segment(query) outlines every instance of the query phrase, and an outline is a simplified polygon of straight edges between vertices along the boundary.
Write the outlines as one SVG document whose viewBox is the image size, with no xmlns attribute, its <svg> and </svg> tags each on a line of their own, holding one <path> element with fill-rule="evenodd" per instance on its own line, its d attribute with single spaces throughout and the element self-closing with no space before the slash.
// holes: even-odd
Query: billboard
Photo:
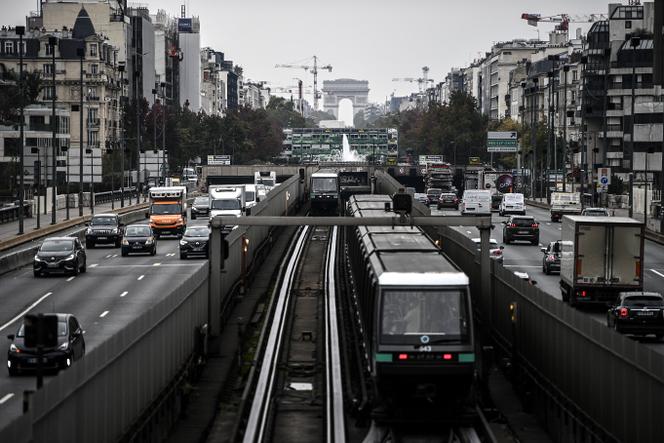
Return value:
<svg viewBox="0 0 664 443">
<path fill-rule="evenodd" d="M 193 25 L 192 18 L 179 18 L 178 21 L 178 32 L 183 32 L 188 33 L 192 32 L 193 29 Z"/>
</svg>

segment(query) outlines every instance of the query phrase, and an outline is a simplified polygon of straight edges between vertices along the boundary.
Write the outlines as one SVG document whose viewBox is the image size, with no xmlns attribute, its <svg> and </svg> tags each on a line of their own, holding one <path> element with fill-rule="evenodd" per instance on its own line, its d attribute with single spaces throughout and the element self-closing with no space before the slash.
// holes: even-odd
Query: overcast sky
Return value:
<svg viewBox="0 0 664 443">
<path fill-rule="evenodd" d="M 227 58 L 244 67 L 245 77 L 255 81 L 268 81 L 275 86 L 290 86 L 297 83 L 292 77 L 300 77 L 310 86 L 313 82 L 312 76 L 301 70 L 273 68 L 276 63 L 308 63 L 311 56 L 316 54 L 323 64 L 332 64 L 333 72 L 322 71 L 318 81 L 339 78 L 351 78 L 369 80 L 371 102 L 381 102 L 394 91 L 397 96 L 417 91 L 417 84 L 392 82 L 393 77 L 421 77 L 421 66 L 430 66 L 430 77 L 437 82 L 442 80 L 451 67 L 467 66 L 471 61 L 490 49 L 492 42 L 521 38 L 537 38 L 539 29 L 543 40 L 554 24 L 544 23 L 537 28 L 529 26 L 520 17 L 522 12 L 539 13 L 549 15 L 564 13 L 573 14 L 608 13 L 607 0 L 552 0 L 547 2 L 528 0 L 327 0 L 247 0 L 235 1 L 213 0 L 146 0 L 139 2 L 153 9 L 164 9 L 173 16 L 179 16 L 181 3 L 187 5 L 187 15 L 199 16 L 201 21 L 201 44 L 224 52 Z M 11 25 L 24 24 L 24 17 L 31 10 L 37 9 L 38 0 L 0 0 L 1 24 Z M 587 25 L 571 24 L 572 30 L 581 25 L 587 30 Z"/>
</svg>

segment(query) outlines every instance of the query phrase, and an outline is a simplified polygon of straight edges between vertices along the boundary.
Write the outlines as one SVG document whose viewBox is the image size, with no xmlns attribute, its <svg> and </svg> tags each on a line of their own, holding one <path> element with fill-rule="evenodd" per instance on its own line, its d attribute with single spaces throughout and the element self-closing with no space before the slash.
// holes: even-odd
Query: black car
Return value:
<svg viewBox="0 0 664 443">
<path fill-rule="evenodd" d="M 209 216 L 210 212 L 210 197 L 196 197 L 191 207 L 191 218 L 195 219 L 199 216 Z"/>
<path fill-rule="evenodd" d="M 508 220 L 503 222 L 504 223 L 503 232 L 503 242 L 507 244 L 511 243 L 512 241 L 519 240 L 529 241 L 533 244 L 539 244 L 539 223 L 531 216 L 510 216 Z"/>
<path fill-rule="evenodd" d="M 123 235 L 123 226 L 117 214 L 109 213 L 111 214 L 98 214 L 93 216 L 88 224 L 85 235 L 86 247 L 89 248 L 93 248 L 97 244 L 112 244 L 116 247 L 120 247 Z"/>
<path fill-rule="evenodd" d="M 152 256 L 156 255 L 157 249 L 156 244 L 156 240 L 149 225 L 131 225 L 126 227 L 122 241 L 121 252 L 121 256 L 126 256 L 130 253 L 150 253 Z"/>
<path fill-rule="evenodd" d="M 35 277 L 47 274 L 56 273 L 60 273 L 76 275 L 80 272 L 86 272 L 86 253 L 79 239 L 74 237 L 54 237 L 45 240 L 40 247 L 33 260 L 33 272 Z"/>
<path fill-rule="evenodd" d="M 204 226 L 192 226 L 187 228 L 180 242 L 180 258 L 185 259 L 190 256 L 195 255 L 203 256 L 207 259 L 209 257 L 208 248 L 210 232 L 208 227 Z"/>
<path fill-rule="evenodd" d="M 607 326 L 618 332 L 639 335 L 653 334 L 660 340 L 664 335 L 664 299 L 661 294 L 653 292 L 621 292 L 619 295 L 615 305 L 611 306 L 607 314 Z"/>
<path fill-rule="evenodd" d="M 437 209 L 446 208 L 453 208 L 458 211 L 459 205 L 459 200 L 456 194 L 449 192 L 444 192 L 440 194 L 437 204 Z"/>
<path fill-rule="evenodd" d="M 543 251 L 542 268 L 543 272 L 548 275 L 554 272 L 560 272 L 561 260 L 561 242 L 559 241 L 549 242 L 549 245 L 545 248 L 541 248 L 542 253 Z"/>
<path fill-rule="evenodd" d="M 44 348 L 42 356 L 42 369 L 47 370 L 55 370 L 68 368 L 76 360 L 82 358 L 85 353 L 85 344 L 82 329 L 77 319 L 72 314 L 56 313 L 42 315 L 57 317 L 57 346 L 50 348 Z M 25 333 L 25 327 L 22 323 L 16 334 L 12 334 L 7 336 L 12 342 L 9 347 L 7 359 L 7 364 L 9 375 L 17 375 L 24 371 L 30 371 L 37 368 L 37 348 L 27 348 L 24 343 Z"/>
<path fill-rule="evenodd" d="M 428 188 L 426 192 L 428 200 L 428 202 L 427 206 L 433 205 L 437 205 L 440 196 L 442 192 L 442 188 Z"/>
</svg>

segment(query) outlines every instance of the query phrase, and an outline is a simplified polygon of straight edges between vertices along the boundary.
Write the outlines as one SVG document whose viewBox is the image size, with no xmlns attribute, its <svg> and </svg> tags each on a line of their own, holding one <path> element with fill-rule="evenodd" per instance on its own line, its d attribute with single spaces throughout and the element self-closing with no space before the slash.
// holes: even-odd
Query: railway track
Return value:
<svg viewBox="0 0 664 443">
<path fill-rule="evenodd" d="M 271 315 L 267 318 L 261 345 L 262 353 L 258 360 L 260 369 L 249 381 L 248 389 L 253 391 L 251 403 L 247 402 L 242 428 L 236 435 L 246 442 L 286 441 L 337 442 L 345 441 L 343 392 L 337 319 L 335 260 L 337 253 L 337 227 L 301 227 L 282 268 L 280 280 L 271 303 Z"/>
</svg>

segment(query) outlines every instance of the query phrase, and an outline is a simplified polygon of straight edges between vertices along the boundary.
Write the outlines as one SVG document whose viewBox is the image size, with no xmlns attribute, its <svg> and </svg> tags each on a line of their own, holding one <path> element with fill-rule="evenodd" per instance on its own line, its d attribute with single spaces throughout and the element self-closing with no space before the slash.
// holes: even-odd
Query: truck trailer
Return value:
<svg viewBox="0 0 664 443">
<path fill-rule="evenodd" d="M 573 306 L 588 303 L 605 303 L 615 301 L 620 291 L 643 291 L 644 224 L 631 218 L 621 217 L 564 216 L 562 222 L 561 262 L 560 285 L 563 301 L 568 302 Z"/>
</svg>

